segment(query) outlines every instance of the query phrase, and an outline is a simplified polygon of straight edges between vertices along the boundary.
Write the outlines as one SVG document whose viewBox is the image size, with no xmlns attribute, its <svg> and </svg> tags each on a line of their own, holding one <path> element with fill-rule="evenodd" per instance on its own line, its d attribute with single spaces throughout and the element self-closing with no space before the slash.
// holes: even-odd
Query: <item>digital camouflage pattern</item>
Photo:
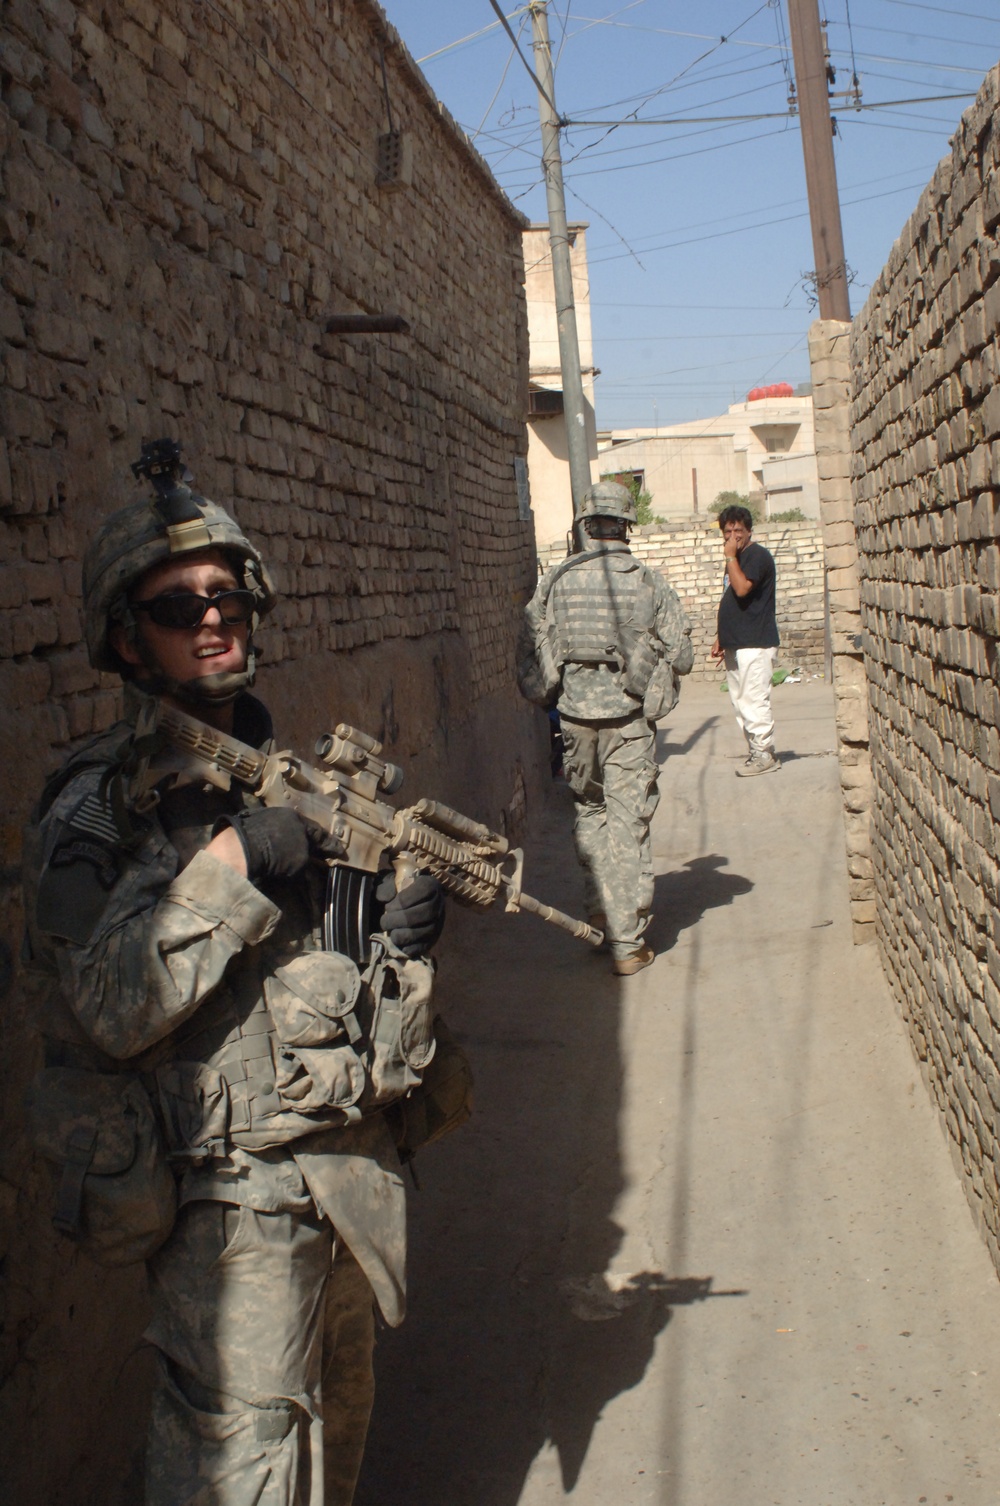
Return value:
<svg viewBox="0 0 1000 1506">
<path fill-rule="evenodd" d="M 121 663 L 107 638 L 113 622 L 125 620 L 125 598 L 130 587 L 148 570 L 166 560 L 212 547 L 222 549 L 235 561 L 243 562 L 244 585 L 258 596 L 258 610 L 254 625 L 274 607 L 278 595 L 258 549 L 249 541 L 233 518 L 216 502 L 189 494 L 203 517 L 203 530 L 189 533 L 186 544 L 170 537 L 155 497 L 133 501 L 106 518 L 87 548 L 83 569 L 83 588 L 85 603 L 85 632 L 90 662 L 96 668 L 120 673 Z"/>
<path fill-rule="evenodd" d="M 638 522 L 636 503 L 631 491 L 621 483 L 608 480 L 602 480 L 587 490 L 581 500 L 579 515 L 581 519 L 598 516 L 614 517 L 634 525 Z"/>
<path fill-rule="evenodd" d="M 680 674 L 688 673 L 693 663 L 690 624 L 677 595 L 664 578 L 635 559 L 626 543 L 590 540 L 585 556 L 556 567 L 541 581 L 525 613 L 524 636 L 535 638 L 546 623 L 563 670 L 557 704 L 562 731 L 564 771 L 575 801 L 575 838 L 590 915 L 607 917 L 606 932 L 613 956 L 619 960 L 637 952 L 649 920 L 653 885 L 649 829 L 658 800 L 654 726 L 643 713 L 643 699 L 651 676 L 663 662 Z"/>
<path fill-rule="evenodd" d="M 587 723 L 561 718 L 564 774 L 575 799 L 575 842 L 584 877 L 585 901 L 590 916 L 606 916 L 606 933 L 613 958 L 626 958 L 638 950 L 649 921 L 653 895 L 650 824 L 658 804 L 657 767 L 654 758 L 655 729 L 642 715 L 610 723 Z"/>
<path fill-rule="evenodd" d="M 374 1388 L 371 1361 L 374 1333 L 372 1290 L 358 1264 L 316 1212 L 263 1214 L 250 1209 L 196 1201 L 184 1209 L 171 1242 L 148 1265 L 155 1316 L 146 1334 L 160 1353 L 154 1384 L 153 1426 L 146 1466 L 146 1506 L 174 1506 L 201 1501 L 240 1506 L 350 1506 L 362 1458 Z"/>
<path fill-rule="evenodd" d="M 564 669 L 557 704 L 560 715 L 589 720 L 609 720 L 639 712 L 650 672 L 662 656 L 684 673 L 692 666 L 690 624 L 677 595 L 663 577 L 635 559 L 626 543 L 590 541 L 584 555 L 555 566 L 540 582 L 525 612 L 525 636 L 534 640 L 543 618 L 554 623 L 554 647 Z M 632 653 L 645 662 L 645 678 L 631 681 L 621 667 Z"/>
<path fill-rule="evenodd" d="M 211 1501 L 219 1506 L 348 1506 L 362 1450 L 371 1389 L 370 1360 L 372 1293 L 389 1324 L 401 1322 L 405 1307 L 405 1197 L 398 1156 L 381 1112 L 346 1122 L 348 1092 L 324 1107 L 318 1085 L 343 1083 L 343 1014 L 359 981 L 352 961 L 319 951 L 325 869 L 260 889 L 204 851 L 218 816 L 231 812 L 244 796 L 195 784 L 171 792 L 124 837 L 114 796 L 116 760 L 132 731 L 125 722 L 84 751 L 41 823 L 36 894 L 30 896 L 33 940 L 49 954 L 60 979 L 47 1027 L 49 1059 L 106 1071 L 126 1060 L 159 1104 L 178 1176 L 179 1213 L 175 1229 L 151 1261 L 153 1314 L 148 1336 L 161 1352 L 150 1454 L 150 1502 L 162 1506 Z M 390 946 L 392 1008 L 405 996 L 430 1021 L 431 962 L 407 959 Z M 236 715 L 271 726 L 261 704 L 244 694 Z M 324 1442 L 325 1397 L 334 1399 L 335 1425 Z M 275 1017 L 296 1042 L 280 1041 Z M 328 1072 L 322 1051 L 337 1059 Z"/>
</svg>

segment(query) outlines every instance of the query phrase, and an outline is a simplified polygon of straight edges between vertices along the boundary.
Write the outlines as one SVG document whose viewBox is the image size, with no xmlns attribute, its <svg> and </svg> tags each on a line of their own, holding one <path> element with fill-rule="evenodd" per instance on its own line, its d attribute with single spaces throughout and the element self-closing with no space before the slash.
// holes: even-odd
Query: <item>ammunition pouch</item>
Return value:
<svg viewBox="0 0 1000 1506">
<path fill-rule="evenodd" d="M 315 951 L 296 955 L 264 979 L 264 996 L 250 1013 L 239 1018 L 232 1000 L 218 1000 L 221 1019 L 205 1006 L 172 1056 L 154 1070 L 170 1153 L 180 1159 L 222 1154 L 229 1145 L 258 1150 L 291 1142 L 324 1127 L 343 1125 L 380 1110 L 416 1089 L 435 1049 L 431 1007 L 431 970 L 395 953 L 387 938 L 373 938 L 372 960 L 363 976 L 352 960 L 338 953 Z"/>
<path fill-rule="evenodd" d="M 388 1107 L 386 1118 L 402 1163 L 409 1162 L 418 1150 L 448 1135 L 467 1121 L 473 1109 L 473 1077 L 468 1057 L 451 1033 L 440 1015 L 432 1022 L 436 1050 L 418 1085 L 407 1097 Z"/>
<path fill-rule="evenodd" d="M 27 1094 L 28 1121 L 34 1147 L 59 1173 L 52 1224 L 99 1264 L 116 1267 L 148 1259 L 170 1234 L 176 1213 L 176 1189 L 152 1106 L 141 1080 L 133 1074 L 105 1074 L 72 1068 L 50 1067 L 37 1074 Z"/>
</svg>

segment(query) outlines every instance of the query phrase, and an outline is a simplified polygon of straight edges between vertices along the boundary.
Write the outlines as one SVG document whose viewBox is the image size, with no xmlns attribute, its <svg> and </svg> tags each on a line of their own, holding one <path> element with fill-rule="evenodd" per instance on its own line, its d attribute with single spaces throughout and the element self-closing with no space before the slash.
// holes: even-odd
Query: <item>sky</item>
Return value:
<svg viewBox="0 0 1000 1506">
<path fill-rule="evenodd" d="M 808 382 L 807 330 L 816 313 L 803 277 L 814 266 L 798 118 L 788 114 L 788 86 L 793 75 L 785 0 L 549 0 L 557 109 L 570 120 L 678 119 L 679 124 L 570 127 L 561 133 L 568 218 L 587 221 L 599 428 L 664 425 L 710 417 L 766 382 Z M 820 0 L 836 75 L 833 91 L 847 91 L 857 74 L 864 111 L 834 99 L 836 164 L 853 312 L 859 309 L 986 73 L 1000 58 L 1000 0 Z M 384 9 L 440 99 L 465 129 L 516 206 L 536 222 L 548 218 L 541 174 L 537 89 L 488 0 L 382 0 Z M 509 3 L 504 7 L 527 63 L 533 63 L 529 17 Z M 761 117 L 733 122 L 706 119 L 732 115 Z"/>
</svg>

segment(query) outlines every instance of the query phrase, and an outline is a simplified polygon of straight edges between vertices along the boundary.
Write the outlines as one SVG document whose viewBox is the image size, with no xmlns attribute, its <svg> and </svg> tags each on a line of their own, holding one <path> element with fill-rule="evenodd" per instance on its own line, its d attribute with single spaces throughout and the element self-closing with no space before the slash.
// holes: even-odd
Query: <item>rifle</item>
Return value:
<svg viewBox="0 0 1000 1506">
<path fill-rule="evenodd" d="M 315 752 L 323 767 L 312 767 L 289 751 L 266 754 L 219 731 L 157 698 L 145 704 L 136 727 L 139 747 L 166 747 L 173 752 L 141 760 L 130 781 L 130 795 L 140 813 L 156 804 L 156 786 L 169 774 L 181 776 L 193 774 L 226 791 L 234 778 L 268 806 L 288 806 L 338 839 L 345 849 L 345 857 L 331 860 L 323 938 L 327 947 L 365 961 L 368 942 L 372 896 L 378 875 L 391 862 L 399 890 L 420 870 L 428 872 L 460 903 L 485 911 L 503 894 L 506 912 L 528 911 L 597 947 L 603 940 L 602 932 L 526 894 L 522 891 L 523 850 L 510 847 L 505 837 L 440 802 L 422 799 L 400 810 L 377 798 L 378 793 L 395 795 L 403 781 L 403 770 L 381 757 L 383 745 L 374 738 L 344 723 L 317 739 Z"/>
</svg>

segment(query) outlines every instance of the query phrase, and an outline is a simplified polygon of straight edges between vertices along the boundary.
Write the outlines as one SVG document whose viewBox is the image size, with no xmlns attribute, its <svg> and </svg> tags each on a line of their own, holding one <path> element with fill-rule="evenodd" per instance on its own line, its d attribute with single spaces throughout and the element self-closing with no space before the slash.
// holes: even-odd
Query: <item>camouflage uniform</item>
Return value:
<svg viewBox="0 0 1000 1506">
<path fill-rule="evenodd" d="M 555 566 L 540 583 L 526 610 L 526 630 L 533 637 L 543 616 L 554 624 L 554 653 L 563 668 L 557 702 L 562 735 L 564 772 L 575 800 L 575 840 L 585 882 L 585 900 L 591 916 L 606 916 L 606 932 L 614 959 L 632 957 L 641 946 L 652 904 L 653 880 L 649 830 L 658 801 L 654 724 L 643 713 L 643 692 L 651 667 L 660 659 L 690 669 L 690 626 L 675 592 L 662 577 L 634 558 L 626 542 L 588 540 L 584 554 Z"/>
<path fill-rule="evenodd" d="M 61 984 L 47 1028 L 47 1061 L 104 1072 L 134 1068 L 160 1108 L 179 1177 L 177 1223 L 148 1266 L 153 1310 L 148 1336 L 159 1352 L 147 1473 L 149 1505 L 349 1506 L 360 1462 L 372 1393 L 373 1290 L 388 1324 L 400 1323 L 404 1308 L 405 1209 L 398 1157 L 381 1112 L 354 1119 L 322 1102 L 337 1100 L 337 1073 L 323 1065 L 323 1045 L 290 1054 L 275 1034 L 274 1017 L 291 981 L 307 999 L 309 971 L 319 953 L 325 869 L 313 863 L 304 877 L 255 885 L 204 851 L 217 819 L 253 798 L 193 783 L 166 794 L 152 814 L 134 818 L 137 834 L 123 841 L 108 782 L 133 729 L 124 722 L 79 754 L 41 825 L 41 859 L 33 926 L 57 964 Z M 389 945 L 395 990 L 415 998 L 429 1033 L 431 962 L 409 960 Z M 235 736 L 268 747 L 271 722 L 260 703 L 244 692 L 235 704 Z M 340 969 L 348 987 L 354 963 L 325 952 L 316 967 Z"/>
</svg>

